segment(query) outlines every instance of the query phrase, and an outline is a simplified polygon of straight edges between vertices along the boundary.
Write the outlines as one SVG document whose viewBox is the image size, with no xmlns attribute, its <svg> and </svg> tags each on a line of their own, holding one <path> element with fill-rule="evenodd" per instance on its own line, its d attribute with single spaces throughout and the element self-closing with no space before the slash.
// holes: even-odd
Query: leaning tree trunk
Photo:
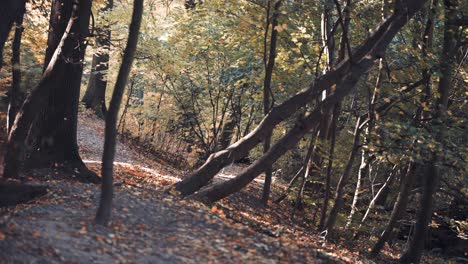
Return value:
<svg viewBox="0 0 468 264">
<path fill-rule="evenodd" d="M 445 8 L 445 20 L 444 37 L 441 60 L 440 63 L 441 75 L 438 86 L 438 91 L 440 96 L 437 100 L 432 129 L 433 127 L 436 139 L 443 147 L 446 134 L 445 123 L 447 119 L 448 102 L 452 87 L 452 81 L 454 69 L 457 39 L 459 27 L 456 22 L 458 9 L 458 0 L 444 0 Z M 420 210 L 418 214 L 413 236 L 407 251 L 400 258 L 400 263 L 419 263 L 426 238 L 427 228 L 432 216 L 433 210 L 434 197 L 442 172 L 440 167 L 444 157 L 442 151 L 436 151 L 432 154 L 432 158 L 426 163 L 426 171 L 423 181 L 423 189 L 420 206 Z"/>
<path fill-rule="evenodd" d="M 398 220 L 400 219 L 406 208 L 410 191 L 413 185 L 416 175 L 414 167 L 414 162 L 410 160 L 407 170 L 406 174 L 401 176 L 402 178 L 400 186 L 401 186 L 388 223 L 385 229 L 380 236 L 378 240 L 372 249 L 370 253 L 372 257 L 377 256 L 380 251 L 391 236 L 392 232 L 396 225 Z"/>
<path fill-rule="evenodd" d="M 132 18 L 129 30 L 128 41 L 124 53 L 114 89 L 108 112 L 106 116 L 105 136 L 104 149 L 102 161 L 102 174 L 103 180 L 100 201 L 95 220 L 97 224 L 106 225 L 108 224 L 111 216 L 113 193 L 113 165 L 115 153 L 117 132 L 117 118 L 123 95 L 128 79 L 136 51 L 139 33 L 143 12 L 143 0 L 135 0 L 134 3 Z"/>
<path fill-rule="evenodd" d="M 344 197 L 344 188 L 348 181 L 354 162 L 357 153 L 359 149 L 360 135 L 364 125 L 366 124 L 366 121 L 361 122 L 361 118 L 357 118 L 356 124 L 354 132 L 354 136 L 352 149 L 347 163 L 337 185 L 335 193 L 334 204 L 332 208 L 325 224 L 324 224 L 322 229 L 327 232 L 327 236 L 331 238 L 338 213 L 342 206 Z"/>
<path fill-rule="evenodd" d="M 361 228 L 362 226 L 365 222 L 371 211 L 374 207 L 376 203 L 379 199 L 384 193 L 384 191 L 390 189 L 390 185 L 394 178 L 396 174 L 396 165 L 395 164 L 391 171 L 389 176 L 373 198 L 370 202 L 365 213 L 360 222 L 354 234 L 353 238 L 356 239 L 360 236 L 361 232 Z"/>
<path fill-rule="evenodd" d="M 96 44 L 95 51 L 92 62 L 92 69 L 87 88 L 82 100 L 86 107 L 94 110 L 99 117 L 104 117 L 107 111 L 105 101 L 105 97 L 107 85 L 107 80 L 109 64 L 109 56 L 111 41 L 111 32 L 109 22 L 103 21 L 104 24 L 96 28 Z M 107 5 L 103 8 L 98 11 L 100 12 L 106 12 L 113 8 L 113 0 L 107 0 Z"/>
<path fill-rule="evenodd" d="M 381 57 L 389 44 L 393 38 L 406 23 L 423 5 L 428 0 L 417 0 L 409 2 L 397 1 L 395 12 L 379 25 L 376 31 L 368 37 L 362 45 L 356 49 L 350 57 L 338 65 L 335 69 L 331 70 L 316 80 L 309 88 L 304 90 L 277 106 L 272 108 L 268 115 L 264 118 L 256 128 L 243 138 L 230 146 L 226 149 L 212 154 L 202 166 L 195 171 L 188 177 L 172 186 L 168 191 L 173 194 L 185 196 L 194 193 L 209 182 L 222 168 L 236 160 L 245 156 L 253 148 L 262 141 L 275 126 L 295 113 L 307 104 L 321 92 L 335 85 L 340 88 L 326 99 L 326 103 L 320 105 L 330 107 L 329 102 L 337 103 L 352 90 L 360 75 L 370 68 L 374 60 Z M 310 117 L 314 116 L 312 121 L 316 121 L 317 115 L 321 115 L 318 107 Z"/>
<path fill-rule="evenodd" d="M 86 168 L 79 155 L 77 141 L 77 123 L 78 101 L 83 65 L 85 42 L 87 36 L 91 9 L 91 0 L 83 0 L 73 3 L 63 0 L 53 1 L 50 22 L 50 30 L 44 70 L 43 77 L 37 86 L 32 90 L 19 110 L 9 136 L 4 164 L 4 177 L 17 177 L 23 161 L 28 157 L 27 164 L 31 167 L 40 167 L 58 164 L 78 174 L 79 178 L 85 181 L 98 182 L 98 177 Z M 25 141 L 32 141 L 34 146 L 27 148 Z"/>
</svg>

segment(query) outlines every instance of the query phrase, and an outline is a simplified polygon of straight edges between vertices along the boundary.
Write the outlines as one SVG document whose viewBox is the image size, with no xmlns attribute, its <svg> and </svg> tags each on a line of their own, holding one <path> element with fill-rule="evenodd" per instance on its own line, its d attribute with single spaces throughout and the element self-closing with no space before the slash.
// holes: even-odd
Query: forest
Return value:
<svg viewBox="0 0 468 264">
<path fill-rule="evenodd" d="M 7 0 L 0 3 L 0 216 L 0 263 L 468 263 L 468 91 L 468 0 Z"/>
</svg>

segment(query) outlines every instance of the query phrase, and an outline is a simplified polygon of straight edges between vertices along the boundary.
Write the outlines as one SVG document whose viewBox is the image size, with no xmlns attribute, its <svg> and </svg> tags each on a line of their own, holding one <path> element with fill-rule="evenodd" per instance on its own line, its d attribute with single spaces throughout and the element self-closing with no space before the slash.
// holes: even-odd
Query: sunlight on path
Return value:
<svg viewBox="0 0 468 264">
<path fill-rule="evenodd" d="M 156 170 L 138 165 L 124 162 L 114 162 L 114 166 L 115 165 L 127 168 L 138 168 L 138 169 L 150 174 L 150 175 L 167 180 L 172 181 L 179 181 L 182 179 L 180 178 L 175 176 L 169 175 L 163 175 L 157 172 Z M 102 162 L 101 161 L 91 160 L 84 160 L 82 161 L 86 164 L 102 164 Z"/>
</svg>

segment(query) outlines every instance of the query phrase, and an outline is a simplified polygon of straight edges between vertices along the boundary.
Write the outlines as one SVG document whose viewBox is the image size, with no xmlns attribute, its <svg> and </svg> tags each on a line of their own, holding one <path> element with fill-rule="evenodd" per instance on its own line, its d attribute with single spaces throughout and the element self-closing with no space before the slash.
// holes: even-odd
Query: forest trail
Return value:
<svg viewBox="0 0 468 264">
<path fill-rule="evenodd" d="M 334 256 L 317 247 L 295 241 L 285 228 L 285 235 L 276 234 L 253 222 L 249 215 L 259 211 L 252 204 L 252 194 L 241 194 L 247 203 L 238 200 L 239 196 L 234 196 L 231 205 L 227 202 L 210 208 L 188 200 L 181 200 L 164 194 L 164 189 L 176 180 L 175 170 L 155 162 L 137 153 L 120 142 L 117 147 L 115 196 L 112 223 L 108 228 L 92 224 L 100 193 L 98 185 L 80 183 L 48 170 L 43 170 L 26 176 L 32 182 L 40 182 L 49 186 L 49 194 L 27 203 L 4 209 L 0 214 L 0 263 L 54 263 L 58 262 L 79 263 L 243 263 L 287 263 L 356 262 L 359 258 L 350 254 L 341 254 L 334 249 Z M 101 156 L 103 124 L 101 120 L 84 115 L 80 115 L 79 141 L 83 158 L 91 169 L 99 172 L 99 160 Z M 272 209 L 261 214 L 279 214 Z M 232 207 L 244 205 L 245 212 Z"/>
<path fill-rule="evenodd" d="M 100 171 L 100 165 L 103 151 L 104 131 L 104 121 L 91 114 L 83 114 L 85 113 L 79 115 L 78 133 L 77 137 L 80 150 L 81 157 L 88 167 L 92 168 L 96 171 Z M 135 169 L 143 171 L 151 176 L 172 181 L 177 181 L 181 179 L 177 176 L 180 172 L 169 166 L 165 166 L 158 162 L 134 150 L 127 145 L 118 140 L 116 147 L 116 152 L 114 164 L 119 167 L 125 169 Z"/>
</svg>

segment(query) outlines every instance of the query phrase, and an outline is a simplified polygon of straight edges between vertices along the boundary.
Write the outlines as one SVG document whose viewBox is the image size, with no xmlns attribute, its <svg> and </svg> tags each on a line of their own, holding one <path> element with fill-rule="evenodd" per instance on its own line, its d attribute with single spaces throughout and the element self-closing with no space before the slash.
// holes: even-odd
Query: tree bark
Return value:
<svg viewBox="0 0 468 264">
<path fill-rule="evenodd" d="M 323 228 L 325 223 L 328 207 L 328 203 L 330 198 L 331 180 L 331 175 L 333 166 L 334 152 L 336 140 L 336 130 L 339 112 L 339 105 L 334 105 L 333 116 L 331 124 L 331 139 L 329 152 L 327 169 L 325 186 L 324 195 L 324 199 L 321 210 L 321 215 L 319 225 L 319 229 Z"/>
<path fill-rule="evenodd" d="M 12 45 L 12 86 L 10 89 L 8 94 L 9 100 L 7 119 L 7 135 L 10 131 L 12 126 L 17 112 L 20 107 L 23 99 L 23 95 L 21 89 L 21 65 L 20 61 L 21 47 L 21 41 L 23 29 L 23 22 L 24 12 L 20 12 L 17 16 L 15 23 L 15 30 L 14 37 Z"/>
<path fill-rule="evenodd" d="M 108 225 L 111 216 L 113 193 L 113 165 L 115 153 L 117 132 L 117 119 L 119 110 L 134 58 L 136 52 L 140 27 L 143 13 L 143 0 L 135 0 L 133 10 L 131 23 L 129 29 L 128 41 L 124 52 L 122 62 L 114 89 L 108 112 L 106 116 L 105 135 L 104 149 L 102 161 L 102 174 L 103 180 L 100 201 L 95 220 L 97 224 L 104 225 Z"/>
<path fill-rule="evenodd" d="M 410 161 L 405 175 L 403 176 L 399 193 L 391 214 L 390 219 L 385 229 L 380 236 L 378 240 L 372 249 L 370 254 L 373 257 L 377 256 L 378 254 L 390 237 L 397 222 L 401 217 L 406 208 L 410 191 L 412 187 L 416 175 L 414 167 L 414 162 Z"/>
<path fill-rule="evenodd" d="M 0 69 L 2 68 L 3 62 L 3 49 L 14 22 L 18 17 L 19 15 L 23 15 L 25 11 L 25 6 L 26 0 L 4 0 L 0 6 Z"/>
<path fill-rule="evenodd" d="M 354 136 L 352 149 L 347 163 L 337 185 L 335 193 L 334 204 L 331 210 L 325 225 L 323 227 L 322 231 L 326 231 L 326 237 L 332 237 L 334 225 L 340 209 L 343 203 L 344 189 L 348 181 L 349 176 L 354 163 L 355 158 L 360 146 L 360 135 L 363 127 L 366 123 L 365 121 L 361 121 L 361 118 L 357 118 L 356 124 L 354 132 Z"/>
<path fill-rule="evenodd" d="M 107 21 L 104 24 L 96 28 L 96 47 L 92 62 L 92 69 L 87 88 L 82 100 L 86 107 L 94 110 L 99 117 L 104 117 L 107 111 L 105 101 L 105 97 L 107 85 L 107 77 L 109 65 L 109 56 L 111 41 L 111 33 L 110 26 Z M 107 0 L 107 5 L 98 11 L 101 12 L 106 12 L 112 9 L 113 5 L 113 0 Z"/>
<path fill-rule="evenodd" d="M 286 197 L 287 197 L 290 192 L 292 188 L 292 187 L 299 177 L 303 171 L 305 166 L 303 165 L 296 173 L 293 177 L 288 184 L 288 185 L 285 192 L 273 202 L 277 204 L 281 203 Z"/>
<path fill-rule="evenodd" d="M 50 27 L 44 69 L 48 66 L 54 52 L 60 43 L 60 38 L 66 30 L 68 18 L 72 16 L 74 6 L 77 6 L 76 20 L 71 28 L 69 37 L 65 39 L 61 55 L 57 60 L 52 74 L 47 94 L 47 101 L 43 106 L 37 122 L 33 125 L 31 136 L 33 140 L 32 150 L 29 157 L 26 161 L 26 166 L 31 168 L 46 167 L 56 164 L 72 171 L 78 171 L 79 177 L 86 181 L 98 182 L 97 176 L 86 168 L 79 154 L 77 140 L 77 121 L 79 97 L 86 44 L 86 39 L 89 34 L 89 23 L 91 12 L 91 0 L 82 0 L 74 2 L 63 0 L 57 0 L 53 2 L 50 20 Z"/>
<path fill-rule="evenodd" d="M 375 118 L 376 114 L 375 111 L 375 107 L 377 102 L 378 96 L 380 92 L 383 80 L 384 70 L 384 59 L 380 57 L 379 62 L 378 73 L 375 86 L 371 95 L 370 89 L 368 89 L 368 119 L 369 121 L 365 133 L 363 144 L 368 147 L 371 142 L 371 135 L 374 129 L 375 123 Z M 354 215 L 357 210 L 357 205 L 359 198 L 359 194 L 361 187 L 361 181 L 368 173 L 370 178 L 371 168 L 371 158 L 369 154 L 368 148 L 361 148 L 361 162 L 359 167 L 358 174 L 355 191 L 351 207 L 351 209 L 344 229 L 348 229 L 352 222 Z M 385 11 L 386 10 L 387 0 L 382 0 L 382 20 L 384 20 L 387 15 Z"/>
<path fill-rule="evenodd" d="M 412 16 L 417 11 L 422 7 L 426 0 L 414 0 L 416 1 L 406 2 L 397 1 L 395 12 L 379 25 L 375 32 L 365 40 L 363 44 L 357 48 L 349 58 L 341 63 L 334 69 L 328 72 L 316 80 L 309 88 L 304 90 L 277 106 L 272 108 L 268 115 L 264 118 L 256 128 L 243 138 L 230 146 L 226 149 L 212 154 L 202 166 L 195 171 L 188 177 L 172 186 L 168 191 L 173 194 L 185 196 L 195 192 L 205 185 L 225 166 L 238 159 L 243 157 L 254 147 L 265 138 L 266 135 L 279 123 L 289 117 L 303 107 L 324 90 L 329 88 L 335 85 L 340 88 L 335 93 L 330 95 L 325 101 L 334 103 L 339 101 L 353 89 L 354 84 L 362 73 L 369 69 L 374 60 L 382 56 L 386 48 L 393 38 Z M 317 108 L 312 116 L 316 117 L 317 113 Z M 327 102 L 322 105 L 330 107 Z M 343 82 L 346 75 L 347 83 Z"/>
<path fill-rule="evenodd" d="M 229 115 L 227 121 L 224 125 L 218 141 L 218 144 L 217 151 L 224 149 L 229 146 L 230 143 L 233 137 L 235 128 L 236 128 L 237 123 L 237 119 L 233 110 Z"/>
<path fill-rule="evenodd" d="M 265 33 L 265 49 L 264 54 L 265 70 L 265 74 L 263 92 L 264 115 L 266 116 L 269 112 L 274 102 L 271 102 L 272 97 L 273 93 L 271 88 L 271 84 L 275 63 L 276 55 L 276 51 L 278 32 L 276 28 L 278 24 L 279 9 L 283 0 L 279 0 L 275 3 L 271 20 L 271 34 L 270 38 L 268 60 L 266 51 L 267 47 L 266 45 L 266 41 L 268 34 L 268 30 L 270 22 L 270 14 L 269 10 L 270 6 L 268 6 L 267 17 L 267 29 Z M 272 177 L 272 166 L 267 166 L 264 171 L 265 175 L 264 187 L 261 200 L 262 204 L 267 205 L 269 199 Z M 271 143 L 271 139 L 273 131 L 272 129 L 264 138 L 263 152 L 265 153 L 269 150 Z M 270 5 L 270 0 L 269 0 L 268 5 Z"/>
<path fill-rule="evenodd" d="M 83 0 L 73 3 L 62 0 L 53 2 L 50 25 L 52 30 L 49 35 L 48 46 L 46 53 L 46 66 L 42 77 L 38 85 L 28 95 L 17 115 L 8 138 L 4 163 L 4 177 L 18 177 L 19 170 L 26 156 L 30 155 L 29 160 L 33 166 L 43 166 L 57 163 L 78 173 L 79 178 L 85 181 L 97 182 L 98 178 L 86 168 L 79 155 L 76 137 L 78 100 L 82 69 L 82 62 L 84 55 L 84 40 L 88 33 L 88 29 L 91 4 L 90 0 Z M 32 154 L 26 145 L 27 141 L 34 142 Z"/>
<path fill-rule="evenodd" d="M 374 207 L 376 203 L 379 199 L 384 193 L 384 191 L 389 189 L 389 185 L 390 185 L 393 179 L 396 174 L 396 165 L 395 164 L 389 176 L 373 198 L 369 204 L 367 209 L 363 217 L 362 218 L 358 227 L 356 230 L 354 237 L 356 239 L 358 236 L 360 232 L 360 228 L 367 218 L 370 212 Z"/>
<path fill-rule="evenodd" d="M 319 128 L 315 128 L 309 144 L 309 145 L 304 161 L 303 166 L 305 169 L 304 175 L 297 194 L 296 197 L 294 208 L 291 214 L 291 219 L 294 220 L 294 215 L 297 209 L 303 206 L 302 205 L 303 197 L 306 184 L 309 177 L 313 172 L 317 171 L 315 160 L 317 156 L 318 138 L 320 138 L 320 133 L 324 133 Z"/>
</svg>

